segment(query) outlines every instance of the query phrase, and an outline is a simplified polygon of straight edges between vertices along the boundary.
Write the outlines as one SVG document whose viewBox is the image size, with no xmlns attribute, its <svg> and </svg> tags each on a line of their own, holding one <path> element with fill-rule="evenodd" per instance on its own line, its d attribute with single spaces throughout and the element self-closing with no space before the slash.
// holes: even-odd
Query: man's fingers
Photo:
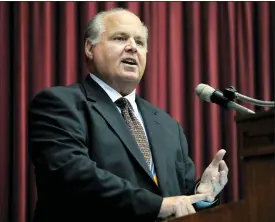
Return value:
<svg viewBox="0 0 275 222">
<path fill-rule="evenodd" d="M 220 182 L 221 186 L 225 186 L 227 184 L 228 180 L 227 173 L 225 171 L 221 171 L 220 174 Z"/>
<path fill-rule="evenodd" d="M 206 200 L 207 201 L 209 202 L 213 202 L 215 199 L 216 198 L 212 196 L 208 196 Z"/>
<path fill-rule="evenodd" d="M 189 202 L 186 206 L 188 213 L 188 214 L 192 214 L 196 213 L 196 212 L 193 206 L 190 202 L 189 200 Z"/>
<path fill-rule="evenodd" d="M 228 168 L 224 160 L 221 160 L 220 165 L 219 163 L 219 167 L 220 171 L 225 171 L 226 174 L 228 174 Z"/>
<path fill-rule="evenodd" d="M 226 152 L 224 149 L 222 149 L 218 151 L 215 156 L 211 163 L 212 166 L 214 167 L 218 167 L 224 156 Z"/>
<path fill-rule="evenodd" d="M 181 205 L 177 205 L 176 208 L 175 216 L 177 217 L 181 217 L 183 215 L 182 210 L 182 209 Z"/>
<path fill-rule="evenodd" d="M 193 204 L 200 201 L 206 200 L 207 196 L 211 195 L 209 194 L 195 194 L 197 195 L 192 195 L 188 196 L 188 198 L 191 204 Z"/>
<path fill-rule="evenodd" d="M 182 209 L 181 208 L 182 216 L 184 216 L 188 215 L 188 213 L 187 204 L 185 203 L 181 205 Z"/>
<path fill-rule="evenodd" d="M 221 187 L 220 180 L 221 179 L 220 177 L 218 182 L 216 179 L 212 179 L 211 184 L 212 182 L 213 189 L 213 193 L 219 193 L 220 189 L 221 191 Z"/>
<path fill-rule="evenodd" d="M 189 199 L 190 198 L 185 198 L 181 200 L 176 206 L 175 216 L 178 217 L 180 217 L 188 215 L 196 212 Z"/>
</svg>

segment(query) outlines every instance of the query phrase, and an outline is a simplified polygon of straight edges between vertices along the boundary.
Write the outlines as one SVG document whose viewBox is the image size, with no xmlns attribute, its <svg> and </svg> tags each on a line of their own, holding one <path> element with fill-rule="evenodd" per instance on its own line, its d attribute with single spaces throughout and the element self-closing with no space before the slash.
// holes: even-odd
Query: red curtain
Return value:
<svg viewBox="0 0 275 222">
<path fill-rule="evenodd" d="M 238 200 L 237 142 L 233 111 L 224 111 L 218 106 L 200 101 L 195 95 L 194 88 L 200 83 L 206 83 L 215 88 L 223 89 L 231 85 L 235 86 L 241 93 L 264 100 L 274 100 L 274 69 L 275 50 L 273 41 L 275 22 L 272 13 L 273 3 L 269 2 L 8 2 L 0 2 L 0 102 L 0 130 L 0 221 L 19 222 L 31 221 L 36 199 L 36 194 L 33 170 L 28 154 L 26 139 L 27 105 L 37 92 L 44 88 L 59 84 L 70 84 L 83 78 L 88 73 L 84 63 L 83 34 L 87 21 L 99 11 L 119 6 L 127 8 L 138 14 L 149 28 L 149 49 L 146 73 L 137 91 L 146 99 L 167 111 L 183 125 L 189 142 L 190 153 L 196 165 L 196 175 L 199 177 L 218 149 L 223 148 L 227 150 L 226 160 L 229 166 L 229 182 L 222 195 L 224 201 Z M 255 108 L 247 105 L 251 109 Z"/>
</svg>

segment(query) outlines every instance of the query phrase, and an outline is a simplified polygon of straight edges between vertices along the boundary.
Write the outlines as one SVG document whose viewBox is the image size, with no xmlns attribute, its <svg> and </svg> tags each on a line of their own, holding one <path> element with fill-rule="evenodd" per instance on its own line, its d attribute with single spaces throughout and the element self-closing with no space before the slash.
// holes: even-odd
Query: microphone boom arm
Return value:
<svg viewBox="0 0 275 222">
<path fill-rule="evenodd" d="M 237 99 L 241 101 L 249 103 L 254 105 L 268 107 L 273 107 L 275 106 L 275 102 L 273 101 L 263 101 L 252 98 L 249 97 L 236 92 L 235 94 L 236 98 Z"/>
<path fill-rule="evenodd" d="M 241 94 L 237 92 L 237 90 L 232 86 L 231 86 L 222 91 L 222 92 L 225 97 L 231 101 L 233 101 L 235 99 L 248 103 L 258 106 L 270 107 L 274 107 L 275 106 L 275 102 L 273 101 L 264 101 L 255 99 Z"/>
</svg>

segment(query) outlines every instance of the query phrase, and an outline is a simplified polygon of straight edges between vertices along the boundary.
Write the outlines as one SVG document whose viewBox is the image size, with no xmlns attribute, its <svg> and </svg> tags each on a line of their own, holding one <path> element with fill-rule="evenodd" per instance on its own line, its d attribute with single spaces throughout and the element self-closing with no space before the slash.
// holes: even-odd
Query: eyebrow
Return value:
<svg viewBox="0 0 275 222">
<path fill-rule="evenodd" d="M 111 38 L 117 35 L 120 35 L 129 37 L 129 34 L 128 34 L 124 32 L 118 31 L 120 32 L 116 32 L 114 33 L 110 36 Z M 145 38 L 139 35 L 134 37 L 136 39 L 145 41 Z"/>
</svg>

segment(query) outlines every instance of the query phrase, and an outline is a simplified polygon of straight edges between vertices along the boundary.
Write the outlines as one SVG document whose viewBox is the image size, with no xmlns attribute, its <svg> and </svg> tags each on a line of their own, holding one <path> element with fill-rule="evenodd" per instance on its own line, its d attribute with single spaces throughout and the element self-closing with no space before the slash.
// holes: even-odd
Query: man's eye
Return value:
<svg viewBox="0 0 275 222">
<path fill-rule="evenodd" d="M 144 42 L 142 41 L 136 41 L 137 44 L 143 46 L 144 46 Z"/>
<path fill-rule="evenodd" d="M 115 37 L 114 40 L 119 41 L 123 41 L 127 39 L 124 37 Z"/>
</svg>

